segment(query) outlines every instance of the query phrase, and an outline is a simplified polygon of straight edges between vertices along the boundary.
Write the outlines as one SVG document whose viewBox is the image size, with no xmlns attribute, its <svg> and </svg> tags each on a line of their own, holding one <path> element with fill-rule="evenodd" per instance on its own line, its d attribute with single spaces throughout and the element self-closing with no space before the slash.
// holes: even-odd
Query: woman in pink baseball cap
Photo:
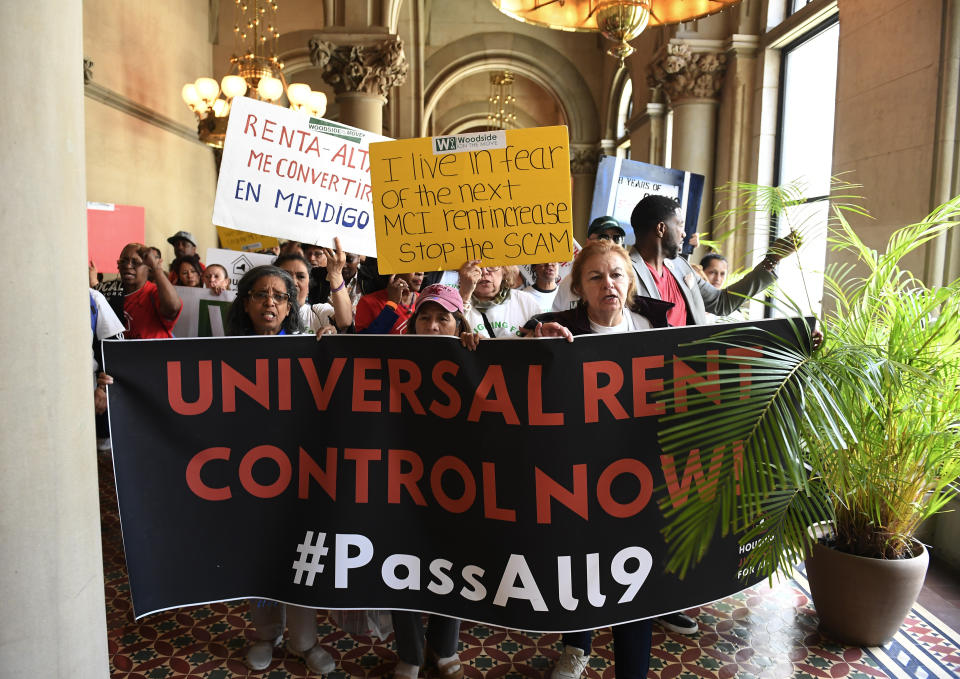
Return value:
<svg viewBox="0 0 960 679">
<path fill-rule="evenodd" d="M 417 679 L 421 668 L 427 659 L 436 665 L 438 677 L 442 679 L 463 679 L 464 673 L 457 651 L 460 625 L 460 619 L 431 614 L 424 630 L 422 613 L 411 611 L 392 611 L 392 618 L 399 660 L 392 676 L 396 679 Z M 435 284 L 421 290 L 414 310 L 407 323 L 406 334 L 425 335 L 442 335 L 458 337 L 466 348 L 475 350 L 479 341 L 479 335 L 467 331 L 463 311 L 463 303 L 459 291 L 447 285 Z M 428 646 L 429 657 L 424 654 Z"/>
<path fill-rule="evenodd" d="M 463 314 L 464 310 L 463 302 L 459 291 L 452 287 L 440 284 L 432 284 L 421 291 L 414 310 L 407 323 L 406 334 L 429 335 L 447 335 L 461 338 L 462 345 L 471 350 L 475 349 L 480 339 L 480 334 L 470 332 Z"/>
</svg>

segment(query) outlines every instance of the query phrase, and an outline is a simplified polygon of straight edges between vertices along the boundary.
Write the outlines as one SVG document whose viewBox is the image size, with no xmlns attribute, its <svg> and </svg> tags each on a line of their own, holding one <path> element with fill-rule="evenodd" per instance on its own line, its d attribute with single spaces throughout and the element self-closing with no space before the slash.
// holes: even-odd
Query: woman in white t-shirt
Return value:
<svg viewBox="0 0 960 679">
<path fill-rule="evenodd" d="M 464 316 L 467 322 L 469 331 L 484 337 L 512 337 L 524 335 L 523 326 L 528 319 L 540 312 L 540 306 L 533 296 L 520 290 L 512 289 L 517 274 L 512 267 L 496 266 L 482 268 L 477 260 L 465 264 L 460 270 L 460 293 L 465 306 Z"/>
</svg>

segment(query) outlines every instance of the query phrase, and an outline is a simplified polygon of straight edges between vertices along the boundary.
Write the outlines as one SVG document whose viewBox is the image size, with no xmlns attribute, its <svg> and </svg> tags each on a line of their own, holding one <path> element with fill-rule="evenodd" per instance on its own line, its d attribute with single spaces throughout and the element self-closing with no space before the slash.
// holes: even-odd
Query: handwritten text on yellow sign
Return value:
<svg viewBox="0 0 960 679">
<path fill-rule="evenodd" d="M 378 264 L 381 274 L 456 269 L 468 260 L 479 259 L 486 265 L 520 264 L 566 261 L 572 258 L 572 224 L 568 137 L 566 127 L 558 126 L 441 137 L 402 140 L 370 144 L 370 154 Z"/>
</svg>

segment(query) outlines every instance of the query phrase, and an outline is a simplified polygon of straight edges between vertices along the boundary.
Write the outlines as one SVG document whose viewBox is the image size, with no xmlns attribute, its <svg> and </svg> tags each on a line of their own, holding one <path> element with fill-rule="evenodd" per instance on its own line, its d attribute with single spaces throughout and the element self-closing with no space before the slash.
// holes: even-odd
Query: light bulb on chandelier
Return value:
<svg viewBox="0 0 960 679">
<path fill-rule="evenodd" d="M 287 83 L 283 71 L 284 65 L 276 56 L 279 34 L 276 29 L 277 0 L 237 0 L 234 31 L 236 54 L 230 61 L 230 72 L 218 83 L 214 78 L 202 77 L 182 87 L 181 94 L 183 101 L 197 115 L 199 139 L 210 146 L 222 148 L 233 98 L 244 95 L 261 101 L 278 102 L 286 94 L 290 109 L 318 117 L 323 116 L 326 110 L 327 96 L 322 92 L 313 90 L 305 83 Z"/>
</svg>

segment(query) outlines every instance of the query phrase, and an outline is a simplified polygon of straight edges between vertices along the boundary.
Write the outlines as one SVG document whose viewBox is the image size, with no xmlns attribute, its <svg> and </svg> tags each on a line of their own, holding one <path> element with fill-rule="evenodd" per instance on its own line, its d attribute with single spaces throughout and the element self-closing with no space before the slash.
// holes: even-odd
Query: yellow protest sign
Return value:
<svg viewBox="0 0 960 679">
<path fill-rule="evenodd" d="M 221 247 L 228 250 L 245 251 L 257 251 L 270 249 L 279 245 L 279 240 L 274 237 L 261 235 L 233 229 L 221 226 L 216 226 Z"/>
<path fill-rule="evenodd" d="M 485 265 L 499 265 L 567 261 L 572 259 L 572 218 L 568 134 L 565 125 L 373 143 L 369 145 L 378 267 L 381 274 L 457 269 L 467 260 L 479 259 Z"/>
</svg>

